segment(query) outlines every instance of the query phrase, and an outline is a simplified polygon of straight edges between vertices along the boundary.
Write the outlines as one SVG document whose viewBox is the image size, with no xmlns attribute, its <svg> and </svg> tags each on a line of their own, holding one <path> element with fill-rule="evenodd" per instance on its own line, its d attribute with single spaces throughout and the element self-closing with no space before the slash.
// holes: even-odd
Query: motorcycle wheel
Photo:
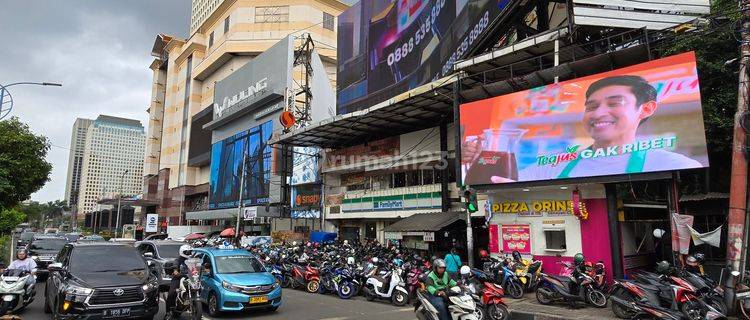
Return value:
<svg viewBox="0 0 750 320">
<path fill-rule="evenodd" d="M 750 305 L 746 305 L 746 304 L 745 300 L 740 300 L 738 304 L 739 304 L 739 308 L 741 312 L 745 319 L 749 319 L 750 320 Z"/>
<path fill-rule="evenodd" d="M 509 318 L 509 312 L 506 306 L 501 304 L 489 304 L 487 308 L 485 315 L 485 319 L 492 320 L 505 320 Z"/>
<path fill-rule="evenodd" d="M 680 305 L 680 311 L 690 320 L 700 320 L 704 319 L 702 309 L 699 303 L 694 301 L 688 301 Z"/>
<path fill-rule="evenodd" d="M 370 291 L 374 289 L 366 288 L 364 290 L 364 294 L 366 298 L 367 301 L 373 301 L 375 298 L 375 296 L 373 292 Z"/>
<path fill-rule="evenodd" d="M 198 300 L 196 299 L 192 301 L 191 308 L 191 314 L 190 319 L 195 320 L 201 320 L 202 318 L 202 303 Z"/>
<path fill-rule="evenodd" d="M 308 292 L 310 293 L 314 293 L 318 291 L 320 286 L 320 285 L 319 281 L 315 280 L 310 280 L 312 281 L 308 282 L 306 287 Z"/>
<path fill-rule="evenodd" d="M 713 297 L 706 300 L 706 304 L 707 304 L 718 311 L 722 314 L 726 315 L 728 313 L 728 309 L 726 303 L 719 297 Z"/>
<path fill-rule="evenodd" d="M 479 320 L 485 320 L 487 317 L 484 308 L 479 307 L 479 305 L 476 305 L 475 311 L 474 313 L 475 317 Z"/>
<path fill-rule="evenodd" d="M 327 285 L 324 283 L 319 283 L 319 284 L 318 288 L 317 293 L 322 294 L 326 294 L 326 293 L 328 290 Z"/>
<path fill-rule="evenodd" d="M 351 283 L 347 282 L 342 282 L 338 289 L 338 294 L 341 299 L 349 299 L 354 295 L 354 291 L 353 286 Z"/>
<path fill-rule="evenodd" d="M 507 289 L 506 291 L 508 292 L 509 296 L 515 299 L 519 299 L 523 297 L 524 292 L 523 288 L 519 283 L 515 282 L 511 282 L 507 285 Z"/>
<path fill-rule="evenodd" d="M 403 306 L 408 302 L 408 298 L 406 294 L 400 291 L 394 289 L 394 292 L 392 296 L 392 303 L 397 306 Z"/>
<path fill-rule="evenodd" d="M 282 287 L 285 288 L 289 288 L 291 286 L 291 282 L 289 278 L 289 277 L 284 276 L 282 281 L 281 284 Z"/>
<path fill-rule="evenodd" d="M 4 300 L 0 306 L 0 316 L 5 315 L 9 310 L 10 306 L 10 302 L 5 301 Z"/>
<path fill-rule="evenodd" d="M 586 297 L 589 303 L 594 306 L 598 308 L 602 308 L 606 307 L 607 303 L 607 299 L 605 295 L 600 291 L 595 289 L 593 289 L 588 292 Z"/>
<path fill-rule="evenodd" d="M 611 307 L 613 312 L 618 318 L 625 319 L 631 319 L 635 317 L 636 313 L 632 311 L 627 309 L 616 303 L 612 303 Z M 623 291 L 619 290 L 612 295 L 623 300 L 630 301 L 634 300 L 631 295 L 623 292 Z"/>
<path fill-rule="evenodd" d="M 548 289 L 544 287 L 539 287 L 535 290 L 535 294 L 537 299 L 539 303 L 545 305 L 549 305 L 553 303 L 553 299 L 549 297 L 553 294 L 549 289 Z"/>
</svg>

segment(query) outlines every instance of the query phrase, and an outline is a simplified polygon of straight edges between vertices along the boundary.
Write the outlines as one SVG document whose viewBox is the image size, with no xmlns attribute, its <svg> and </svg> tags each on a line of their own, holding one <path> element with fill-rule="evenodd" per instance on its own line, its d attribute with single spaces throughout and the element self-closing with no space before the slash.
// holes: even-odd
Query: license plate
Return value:
<svg viewBox="0 0 750 320">
<path fill-rule="evenodd" d="M 130 308 L 118 308 L 116 309 L 107 309 L 103 310 L 103 317 L 126 317 L 130 316 Z"/>
<path fill-rule="evenodd" d="M 264 296 L 260 296 L 262 297 L 251 297 L 249 301 L 250 305 L 251 304 L 265 303 L 268 302 L 268 297 Z"/>
</svg>

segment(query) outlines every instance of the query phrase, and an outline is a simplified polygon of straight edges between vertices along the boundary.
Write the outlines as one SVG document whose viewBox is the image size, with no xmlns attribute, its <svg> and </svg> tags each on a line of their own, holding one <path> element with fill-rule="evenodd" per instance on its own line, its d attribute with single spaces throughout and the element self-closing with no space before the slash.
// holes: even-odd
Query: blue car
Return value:
<svg viewBox="0 0 750 320">
<path fill-rule="evenodd" d="M 202 274 L 203 289 L 201 293 L 201 300 L 208 305 L 208 311 L 211 316 L 219 316 L 222 312 L 250 310 L 275 310 L 282 304 L 282 290 L 275 278 L 257 258 L 246 250 L 210 248 L 196 248 L 193 253 L 203 260 L 203 265 L 206 270 Z"/>
</svg>

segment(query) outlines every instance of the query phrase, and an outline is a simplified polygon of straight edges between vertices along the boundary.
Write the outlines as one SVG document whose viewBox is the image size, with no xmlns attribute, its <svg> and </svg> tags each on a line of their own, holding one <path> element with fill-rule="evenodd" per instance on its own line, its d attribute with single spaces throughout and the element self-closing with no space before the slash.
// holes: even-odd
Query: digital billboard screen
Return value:
<svg viewBox="0 0 750 320">
<path fill-rule="evenodd" d="M 708 160 L 697 69 L 693 51 L 612 71 L 460 105 L 462 179 L 465 185 L 479 185 L 665 171 L 708 167 Z"/>
<path fill-rule="evenodd" d="M 210 184 L 209 209 L 233 208 L 239 206 L 240 179 L 243 171 L 242 164 L 245 157 L 245 170 L 243 192 L 243 205 L 248 206 L 269 203 L 269 186 L 271 179 L 273 160 L 273 148 L 268 142 L 271 137 L 273 129 L 273 121 L 267 121 L 248 130 L 243 131 L 213 144 L 211 150 Z"/>
<path fill-rule="evenodd" d="M 337 114 L 344 114 L 366 108 L 421 85 L 452 73 L 453 64 L 475 45 L 477 41 L 490 26 L 513 1 L 507 0 L 434 0 L 361 0 L 338 17 L 337 54 L 338 59 L 337 78 Z"/>
</svg>

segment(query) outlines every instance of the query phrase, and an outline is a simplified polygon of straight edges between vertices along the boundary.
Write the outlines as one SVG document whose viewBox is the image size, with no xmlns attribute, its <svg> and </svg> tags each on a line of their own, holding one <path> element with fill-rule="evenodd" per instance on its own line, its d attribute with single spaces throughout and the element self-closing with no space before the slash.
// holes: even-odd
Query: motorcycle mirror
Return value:
<svg viewBox="0 0 750 320">
<path fill-rule="evenodd" d="M 153 256 L 154 256 L 152 252 L 145 252 L 143 255 L 144 257 L 149 258 L 153 258 Z"/>
<path fill-rule="evenodd" d="M 736 270 L 732 271 L 731 270 L 731 275 L 735 277 L 738 277 L 740 274 L 740 272 Z"/>
<path fill-rule="evenodd" d="M 665 230 L 661 229 L 654 229 L 653 232 L 653 236 L 658 239 L 661 239 L 666 232 Z"/>
</svg>

